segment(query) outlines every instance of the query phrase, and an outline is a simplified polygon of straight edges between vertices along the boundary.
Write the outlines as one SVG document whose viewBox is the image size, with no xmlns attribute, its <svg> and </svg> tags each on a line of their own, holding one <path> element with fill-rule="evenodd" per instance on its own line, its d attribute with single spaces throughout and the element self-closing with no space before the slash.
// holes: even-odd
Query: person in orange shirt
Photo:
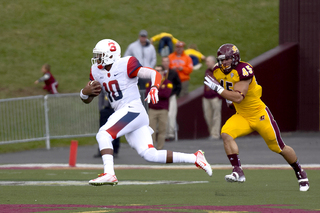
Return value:
<svg viewBox="0 0 320 213">
<path fill-rule="evenodd" d="M 181 41 L 178 41 L 175 46 L 175 51 L 168 56 L 170 61 L 169 68 L 176 71 L 178 74 L 181 81 L 181 91 L 179 97 L 182 97 L 188 94 L 190 75 L 192 73 L 193 69 L 193 64 L 192 60 L 188 55 L 184 53 L 184 49 L 185 43 Z"/>
</svg>

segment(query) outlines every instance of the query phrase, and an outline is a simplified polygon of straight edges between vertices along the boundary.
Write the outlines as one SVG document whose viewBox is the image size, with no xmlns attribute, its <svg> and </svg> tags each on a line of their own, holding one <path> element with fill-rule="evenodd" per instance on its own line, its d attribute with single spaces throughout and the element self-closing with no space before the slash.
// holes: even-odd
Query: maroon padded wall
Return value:
<svg viewBox="0 0 320 213">
<path fill-rule="evenodd" d="M 298 95 L 298 130 L 309 131 L 319 131 L 319 83 L 320 33 L 320 0 L 280 0 L 279 16 L 279 44 L 283 44 L 287 42 L 299 43 L 299 59 L 298 88 L 299 86 Z"/>
<path fill-rule="evenodd" d="M 202 86 L 197 89 L 191 92 L 186 96 L 178 99 L 178 113 L 177 117 L 178 129 L 178 139 L 195 139 L 207 137 L 209 136 L 209 132 L 204 117 L 202 106 L 203 86 Z M 225 102 L 223 99 L 222 112 L 222 124 L 235 112 L 227 107 Z"/>
<path fill-rule="evenodd" d="M 255 74 L 258 82 L 262 87 L 262 99 L 271 111 L 281 131 L 296 131 L 298 124 L 298 70 L 299 66 L 298 59 L 298 45 L 295 43 L 286 43 L 275 48 L 251 60 L 250 63 L 254 68 Z"/>
</svg>

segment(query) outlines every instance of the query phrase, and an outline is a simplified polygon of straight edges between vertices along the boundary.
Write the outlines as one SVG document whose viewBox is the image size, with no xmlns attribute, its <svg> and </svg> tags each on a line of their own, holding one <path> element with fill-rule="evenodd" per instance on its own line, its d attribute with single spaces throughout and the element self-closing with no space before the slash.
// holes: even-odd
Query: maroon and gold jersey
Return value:
<svg viewBox="0 0 320 213">
<path fill-rule="evenodd" d="M 234 139 L 248 134 L 256 130 L 264 139 L 270 150 L 280 154 L 286 144 L 281 140 L 280 131 L 270 111 L 266 106 L 264 102 L 260 99 L 262 94 L 262 87 L 257 83 L 251 64 L 244 62 L 240 62 L 230 73 L 224 74 L 218 66 L 214 67 L 213 75 L 226 90 L 234 90 L 234 86 L 238 81 L 251 79 L 251 83 L 249 85 L 248 91 L 244 99 L 239 104 L 235 103 L 234 104 L 237 113 L 230 117 L 223 126 L 220 133 L 225 133 L 229 135 Z"/>
<path fill-rule="evenodd" d="M 213 75 L 224 88 L 231 91 L 234 90 L 234 85 L 241 80 L 245 80 L 252 79 L 252 80 L 249 86 L 248 91 L 245 97 L 240 104 L 234 103 L 235 108 L 237 112 L 244 117 L 249 117 L 253 116 L 258 112 L 265 108 L 266 106 L 260 98 L 262 94 L 262 87 L 258 84 L 254 75 L 253 68 L 249 63 L 243 62 L 239 62 L 236 68 L 231 71 L 230 73 L 226 74 L 219 68 L 218 64 L 214 66 Z"/>
</svg>

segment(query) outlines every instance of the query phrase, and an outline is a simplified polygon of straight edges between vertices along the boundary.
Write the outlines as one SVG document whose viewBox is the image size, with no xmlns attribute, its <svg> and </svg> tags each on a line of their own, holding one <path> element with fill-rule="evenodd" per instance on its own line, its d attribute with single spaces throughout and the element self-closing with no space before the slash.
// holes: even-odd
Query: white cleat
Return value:
<svg viewBox="0 0 320 213">
<path fill-rule="evenodd" d="M 95 186 L 108 185 L 117 185 L 118 183 L 117 177 L 115 175 L 111 175 L 106 173 L 103 173 L 99 175 L 98 178 L 90 180 L 89 183 L 90 184 Z"/>
<path fill-rule="evenodd" d="M 302 179 L 298 180 L 299 186 L 300 188 L 299 189 L 300 191 L 304 191 L 304 192 L 309 190 L 309 186 L 310 188 L 308 178 L 304 178 L 306 179 Z"/>
<path fill-rule="evenodd" d="M 240 167 L 236 167 L 232 170 L 234 171 L 229 175 L 226 175 L 225 178 L 226 181 L 229 182 L 237 182 L 242 183 L 246 181 L 246 179 L 244 175 L 243 171 Z"/>
<path fill-rule="evenodd" d="M 202 169 L 210 176 L 212 176 L 212 170 L 211 166 L 207 161 L 205 158 L 204 153 L 202 150 L 199 150 L 195 153 L 194 153 L 196 156 L 196 160 L 195 164 L 198 168 Z"/>
</svg>

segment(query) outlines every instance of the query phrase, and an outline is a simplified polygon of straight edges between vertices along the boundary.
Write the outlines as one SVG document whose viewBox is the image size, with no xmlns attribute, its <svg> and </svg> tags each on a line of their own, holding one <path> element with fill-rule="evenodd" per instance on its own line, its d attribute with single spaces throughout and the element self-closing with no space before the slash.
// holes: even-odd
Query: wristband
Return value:
<svg viewBox="0 0 320 213">
<path fill-rule="evenodd" d="M 224 88 L 223 87 L 219 85 L 217 88 L 217 92 L 220 96 L 221 94 L 224 90 Z"/>
<path fill-rule="evenodd" d="M 89 96 L 88 95 L 84 95 L 82 92 L 83 88 L 80 92 L 80 95 L 81 99 L 85 100 L 89 98 Z"/>
</svg>

